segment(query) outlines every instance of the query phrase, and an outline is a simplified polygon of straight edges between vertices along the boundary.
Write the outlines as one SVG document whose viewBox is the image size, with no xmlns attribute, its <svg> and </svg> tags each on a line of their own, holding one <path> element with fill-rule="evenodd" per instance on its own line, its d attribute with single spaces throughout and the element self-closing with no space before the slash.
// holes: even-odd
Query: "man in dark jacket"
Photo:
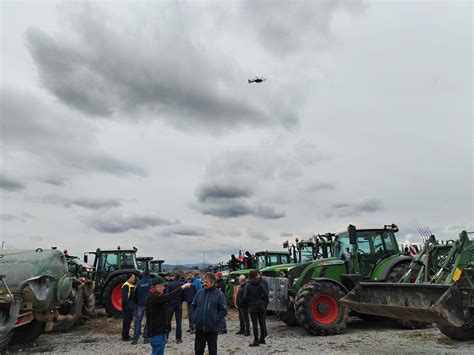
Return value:
<svg viewBox="0 0 474 355">
<path fill-rule="evenodd" d="M 133 274 L 129 274 L 126 282 L 122 286 L 121 290 L 122 300 L 122 317 L 123 321 L 122 326 L 122 340 L 127 341 L 131 339 L 129 334 L 133 315 L 134 307 L 134 292 L 136 280 L 136 276 Z"/>
<path fill-rule="evenodd" d="M 221 322 L 227 314 L 227 306 L 224 294 L 215 287 L 216 279 L 214 273 L 207 273 L 204 278 L 203 285 L 204 288 L 197 292 L 192 304 L 194 315 L 194 322 L 196 330 L 195 343 L 195 355 L 203 355 L 207 343 L 209 355 L 217 355 L 217 340 Z"/>
<path fill-rule="evenodd" d="M 171 319 L 168 307 L 168 303 L 176 298 L 181 298 L 182 290 L 189 288 L 191 284 L 184 284 L 168 293 L 165 293 L 165 282 L 163 278 L 157 275 L 151 282 L 152 287 L 146 301 L 146 321 L 148 334 L 152 348 L 152 355 L 162 355 L 164 352 L 169 332 L 171 331 Z"/>
<path fill-rule="evenodd" d="M 244 334 L 244 336 L 250 336 L 250 323 L 249 319 L 248 306 L 243 300 L 244 290 L 245 292 L 246 280 L 245 275 L 239 275 L 239 288 L 236 299 L 236 305 L 238 309 L 239 313 L 240 328 L 236 335 Z"/>
<path fill-rule="evenodd" d="M 149 292 L 151 288 L 151 280 L 149 270 L 145 270 L 143 273 L 142 279 L 137 282 L 134 294 L 135 302 L 135 311 L 134 334 L 132 344 L 136 345 L 141 335 L 142 320 L 145 312 L 145 302 Z M 147 328 L 145 323 L 144 334 L 144 343 L 148 343 Z"/>
<path fill-rule="evenodd" d="M 192 273 L 188 273 L 186 280 L 188 282 L 193 286 L 187 289 L 183 293 L 183 298 L 187 305 L 187 313 L 189 325 L 189 331 L 194 335 L 195 331 L 193 320 L 193 313 L 192 302 L 197 291 L 202 288 L 201 281 L 196 278 Z"/>
<path fill-rule="evenodd" d="M 170 313 L 170 320 L 175 316 L 176 326 L 176 343 L 182 343 L 182 305 L 183 299 L 181 294 L 180 296 L 176 298 L 168 304 L 169 309 Z M 172 292 L 173 290 L 182 286 L 184 282 L 180 280 L 182 274 L 178 273 L 175 273 L 172 278 L 174 279 L 166 285 L 166 293 Z"/>
<path fill-rule="evenodd" d="M 231 271 L 235 271 L 239 269 L 240 263 L 240 261 L 236 258 L 234 254 L 231 255 L 231 260 L 229 262 L 229 268 Z"/>
<path fill-rule="evenodd" d="M 250 316 L 251 317 L 254 337 L 254 342 L 249 345 L 252 346 L 259 346 L 259 344 L 265 344 L 265 338 L 267 334 L 265 318 L 266 308 L 269 302 L 267 289 L 263 285 L 260 279 L 257 278 L 257 272 L 251 271 L 249 274 L 249 281 L 245 287 L 243 298 L 243 301 L 248 303 Z M 258 325 L 260 325 L 261 334 L 260 339 L 258 336 Z"/>
<path fill-rule="evenodd" d="M 215 273 L 216 279 L 216 288 L 219 289 L 225 296 L 225 282 L 223 278 L 223 273 L 221 272 L 217 272 Z M 220 325 L 219 334 L 226 334 L 227 332 L 227 330 L 226 321 L 224 317 Z"/>
</svg>

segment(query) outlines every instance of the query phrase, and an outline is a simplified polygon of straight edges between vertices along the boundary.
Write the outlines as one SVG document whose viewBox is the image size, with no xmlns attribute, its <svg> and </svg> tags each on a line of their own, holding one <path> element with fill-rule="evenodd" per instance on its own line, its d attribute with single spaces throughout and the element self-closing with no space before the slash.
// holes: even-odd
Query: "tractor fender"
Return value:
<svg viewBox="0 0 474 355">
<path fill-rule="evenodd" d="M 330 278 L 320 277 L 318 278 L 312 278 L 311 281 L 322 281 L 331 283 L 337 286 L 345 293 L 349 293 L 348 289 L 340 282 Z"/>
<path fill-rule="evenodd" d="M 377 281 L 380 282 L 385 281 L 393 268 L 397 265 L 403 263 L 408 262 L 410 264 L 414 257 L 405 255 L 400 255 L 400 256 L 390 261 L 386 266 Z"/>
<path fill-rule="evenodd" d="M 139 270 L 135 269 L 121 269 L 119 270 L 113 271 L 113 272 L 109 274 L 109 275 L 105 281 L 101 292 L 103 292 L 110 281 L 119 275 L 128 274 L 135 274 L 139 280 L 141 278 L 141 274 L 142 274 Z"/>
</svg>

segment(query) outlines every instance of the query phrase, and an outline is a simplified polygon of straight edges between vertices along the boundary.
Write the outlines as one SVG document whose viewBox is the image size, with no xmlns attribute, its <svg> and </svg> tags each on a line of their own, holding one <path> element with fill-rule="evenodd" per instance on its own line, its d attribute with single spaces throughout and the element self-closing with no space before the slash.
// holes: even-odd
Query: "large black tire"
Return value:
<svg viewBox="0 0 474 355">
<path fill-rule="evenodd" d="M 445 335 L 453 339 L 458 340 L 465 341 L 474 340 L 474 326 L 464 326 L 459 328 L 450 326 L 448 325 L 437 324 L 438 327 L 441 332 Z"/>
<path fill-rule="evenodd" d="M 394 267 L 393 267 L 388 276 L 386 282 L 394 283 L 398 283 L 400 280 L 409 269 L 410 263 L 409 262 L 405 262 L 398 264 Z M 431 327 L 431 323 L 405 320 L 401 319 L 397 319 L 396 321 L 401 328 L 408 329 L 421 329 Z"/>
<path fill-rule="evenodd" d="M 329 335 L 338 334 L 346 327 L 348 315 L 348 308 L 344 305 L 340 303 L 340 299 L 345 295 L 344 291 L 336 285 L 330 282 L 320 281 L 311 281 L 302 287 L 297 294 L 295 301 L 295 312 L 297 320 L 302 327 L 312 334 L 317 335 Z"/>
<path fill-rule="evenodd" d="M 32 342 L 38 338 L 44 331 L 45 326 L 45 322 L 34 319 L 29 323 L 25 325 L 18 327 L 14 329 L 12 338 L 11 343 L 14 344 L 20 344 L 25 343 Z"/>
<path fill-rule="evenodd" d="M 398 283 L 400 280 L 409 269 L 410 263 L 408 262 L 402 262 L 393 267 L 390 271 L 387 277 L 386 282 L 393 283 Z"/>
<path fill-rule="evenodd" d="M 118 276 L 109 281 L 105 288 L 103 292 L 103 300 L 104 306 L 106 311 L 109 316 L 117 317 L 121 316 L 121 307 L 120 309 L 114 306 L 113 294 L 115 289 L 122 286 L 124 282 L 126 282 L 128 278 L 126 274 L 116 275 Z M 120 301 L 121 299 L 121 292 L 120 294 Z"/>
<path fill-rule="evenodd" d="M 89 296 L 85 296 L 84 303 L 83 311 L 83 315 L 90 317 L 92 317 L 94 316 L 95 308 L 95 296 L 93 291 Z"/>
<path fill-rule="evenodd" d="M 0 334 L 0 354 L 3 354 L 10 342 L 12 338 L 13 333 L 13 329 L 8 332 L 4 334 Z M 0 309 L 0 324 L 2 324 L 8 321 L 9 317 L 9 313 L 7 309 Z"/>
</svg>

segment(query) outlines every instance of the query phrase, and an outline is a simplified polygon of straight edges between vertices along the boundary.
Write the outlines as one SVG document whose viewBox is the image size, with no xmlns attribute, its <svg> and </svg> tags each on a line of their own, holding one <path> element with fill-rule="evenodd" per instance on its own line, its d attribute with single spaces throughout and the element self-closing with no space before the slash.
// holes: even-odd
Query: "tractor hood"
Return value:
<svg viewBox="0 0 474 355">
<path fill-rule="evenodd" d="M 287 263 L 289 264 L 284 264 L 267 267 L 260 270 L 264 276 L 271 277 L 280 277 L 281 272 L 287 273 L 288 269 L 300 264 L 294 263 Z"/>
</svg>

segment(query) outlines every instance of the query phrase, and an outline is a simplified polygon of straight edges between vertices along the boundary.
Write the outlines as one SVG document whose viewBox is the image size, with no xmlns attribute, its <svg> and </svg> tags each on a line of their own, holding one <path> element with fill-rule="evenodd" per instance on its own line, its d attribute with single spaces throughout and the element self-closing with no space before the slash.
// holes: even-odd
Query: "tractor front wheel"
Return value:
<svg viewBox="0 0 474 355">
<path fill-rule="evenodd" d="M 437 325 L 439 329 L 442 333 L 450 338 L 457 340 L 465 341 L 474 340 L 474 327 L 472 321 L 469 327 L 466 323 L 463 327 L 454 327 L 447 325 L 437 324 Z"/>
<path fill-rule="evenodd" d="M 300 325 L 312 334 L 317 335 L 328 335 L 339 334 L 346 326 L 348 315 L 348 311 L 347 307 L 338 301 L 345 295 L 343 290 L 333 283 L 322 281 L 312 281 L 302 287 L 297 294 L 295 301 L 295 311 L 296 317 Z"/>
<path fill-rule="evenodd" d="M 108 283 L 104 290 L 103 297 L 104 306 L 106 311 L 109 316 L 117 317 L 121 315 L 122 309 L 122 286 L 128 279 L 126 274 L 122 274 L 117 276 L 108 282 Z"/>
</svg>

